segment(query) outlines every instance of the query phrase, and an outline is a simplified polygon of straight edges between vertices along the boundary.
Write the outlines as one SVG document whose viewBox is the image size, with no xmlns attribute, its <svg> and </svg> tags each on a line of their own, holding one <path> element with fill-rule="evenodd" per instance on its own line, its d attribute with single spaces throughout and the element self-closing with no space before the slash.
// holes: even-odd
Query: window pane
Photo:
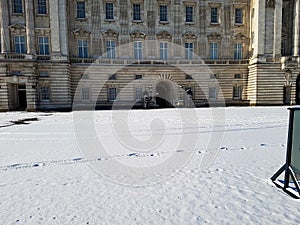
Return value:
<svg viewBox="0 0 300 225">
<path fill-rule="evenodd" d="M 133 4 L 133 20 L 139 21 L 140 19 L 141 21 L 141 15 L 140 4 Z"/>
<path fill-rule="evenodd" d="M 239 24 L 243 23 L 243 20 L 242 9 L 235 9 L 235 23 L 239 23 Z"/>
<path fill-rule="evenodd" d="M 164 43 L 160 43 L 160 59 L 168 59 L 168 43 L 162 42 Z"/>
<path fill-rule="evenodd" d="M 138 101 L 142 99 L 142 95 L 143 93 L 142 88 L 136 88 L 135 91 L 135 97 L 137 101 Z"/>
<path fill-rule="evenodd" d="M 135 41 L 134 44 L 134 59 L 141 59 L 143 58 L 142 53 L 143 48 L 142 47 L 142 42 L 140 41 Z"/>
<path fill-rule="evenodd" d="M 50 99 L 50 93 L 49 86 L 44 86 L 40 87 L 40 100 L 43 101 L 49 101 Z"/>
<path fill-rule="evenodd" d="M 79 18 L 84 19 L 85 17 L 85 2 L 77 2 L 77 18 Z"/>
<path fill-rule="evenodd" d="M 89 88 L 82 88 L 82 100 L 90 100 L 90 93 Z"/>
<path fill-rule="evenodd" d="M 88 56 L 88 50 L 87 41 L 85 40 L 78 40 L 78 57 L 81 58 L 87 58 Z"/>
<path fill-rule="evenodd" d="M 47 14 L 47 5 L 46 0 L 38 0 L 38 14 L 44 15 Z"/>
<path fill-rule="evenodd" d="M 112 11 L 114 11 L 113 7 L 113 3 L 107 3 L 105 4 L 106 10 L 106 19 L 111 20 L 115 19 L 114 18 L 114 14 L 113 16 L 114 12 Z"/>
<path fill-rule="evenodd" d="M 185 58 L 188 59 L 193 59 L 193 55 L 194 49 L 193 43 L 185 43 Z"/>
<path fill-rule="evenodd" d="M 218 8 L 211 8 L 211 23 L 218 23 Z"/>
<path fill-rule="evenodd" d="M 107 41 L 106 44 L 107 58 L 114 59 L 116 56 L 115 48 L 116 44 L 115 41 Z"/>
<path fill-rule="evenodd" d="M 42 55 L 49 55 L 49 42 L 48 37 L 39 37 L 39 54 Z"/>
<path fill-rule="evenodd" d="M 217 43 L 210 43 L 210 58 L 213 59 L 218 59 L 218 47 Z"/>
<path fill-rule="evenodd" d="M 218 99 L 217 98 L 217 88 L 215 87 L 209 87 L 209 99 L 214 100 Z"/>
<path fill-rule="evenodd" d="M 109 88 L 109 101 L 112 101 L 116 100 L 116 91 L 117 93 L 116 88 Z"/>
<path fill-rule="evenodd" d="M 234 55 L 234 59 L 242 59 L 242 44 L 241 43 L 237 43 L 235 44 Z"/>
<path fill-rule="evenodd" d="M 24 36 L 15 36 L 15 52 L 18 53 L 24 54 L 26 53 L 25 38 Z"/>
<path fill-rule="evenodd" d="M 160 5 L 160 21 L 168 21 L 167 10 L 167 6 L 165 5 Z"/>
<path fill-rule="evenodd" d="M 22 0 L 14 0 L 13 3 L 14 4 L 13 7 L 14 13 L 23 13 L 23 11 Z"/>
<path fill-rule="evenodd" d="M 186 9 L 186 22 L 193 22 L 193 7 L 187 6 Z"/>
</svg>

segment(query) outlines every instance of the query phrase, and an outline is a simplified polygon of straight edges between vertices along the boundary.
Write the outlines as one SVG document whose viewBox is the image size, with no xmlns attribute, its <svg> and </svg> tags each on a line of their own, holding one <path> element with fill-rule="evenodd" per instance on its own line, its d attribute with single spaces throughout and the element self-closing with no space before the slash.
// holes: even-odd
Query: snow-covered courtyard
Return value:
<svg viewBox="0 0 300 225">
<path fill-rule="evenodd" d="M 93 158 L 81 147 L 85 143 L 80 140 L 80 120 L 86 112 L 58 113 L 46 113 L 12 112 L 0 114 L 0 224 L 173 224 L 300 224 L 300 212 L 299 201 L 292 198 L 273 185 L 269 179 L 285 162 L 288 122 L 288 107 L 229 107 L 219 108 L 221 117 L 213 118 L 211 108 L 183 109 L 96 111 L 93 118 L 96 135 L 99 141 L 108 154 L 104 156 L 101 152 Z M 135 140 L 144 141 L 151 140 L 146 149 L 141 149 Z M 114 171 L 116 165 L 122 165 L 129 170 Z M 181 139 L 190 141 L 181 145 Z M 183 119 L 180 115 L 189 117 Z M 183 158 L 189 160 L 179 161 Z"/>
</svg>

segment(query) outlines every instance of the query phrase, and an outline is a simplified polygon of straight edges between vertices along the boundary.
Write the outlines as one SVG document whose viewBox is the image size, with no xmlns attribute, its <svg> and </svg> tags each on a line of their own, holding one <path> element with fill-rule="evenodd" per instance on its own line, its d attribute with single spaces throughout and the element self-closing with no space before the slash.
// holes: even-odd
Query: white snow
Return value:
<svg viewBox="0 0 300 225">
<path fill-rule="evenodd" d="M 208 108 L 190 109 L 179 109 L 120 111 L 95 111 L 94 118 L 96 135 L 108 153 L 107 155 L 98 154 L 87 158 L 78 141 L 78 133 L 74 133 L 74 118 L 78 120 L 75 113 L 29 113 L 13 112 L 0 114 L 0 224 L 206 224 L 300 224 L 300 214 L 299 201 L 292 198 L 273 185 L 268 179 L 285 163 L 286 144 L 288 124 L 288 107 L 229 107 L 216 110 L 225 110 L 225 120 L 220 117 L 214 119 L 212 110 Z M 156 171 L 155 165 L 165 162 L 169 166 Z M 119 171 L 111 165 L 124 165 L 129 170 Z M 186 156 L 192 157 L 186 166 L 179 160 Z M 15 124 L 10 122 L 28 118 L 27 124 Z M 196 111 L 197 116 L 185 120 L 179 116 L 193 115 Z M 182 146 L 178 144 L 182 137 L 190 142 Z M 196 133 L 198 139 L 193 149 L 192 139 Z M 143 149 L 139 149 L 139 142 L 149 144 Z M 157 145 L 151 146 L 151 137 Z M 100 168 L 108 171 L 94 171 Z M 124 121 L 129 126 L 124 128 Z M 209 144 L 210 139 L 216 142 Z M 205 163 L 210 166 L 203 168 Z"/>
</svg>

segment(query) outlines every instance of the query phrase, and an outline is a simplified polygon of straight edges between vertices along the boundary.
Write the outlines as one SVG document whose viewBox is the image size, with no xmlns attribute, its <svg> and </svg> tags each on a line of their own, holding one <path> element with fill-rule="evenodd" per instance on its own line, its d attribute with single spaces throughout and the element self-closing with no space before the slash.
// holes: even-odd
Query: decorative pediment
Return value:
<svg viewBox="0 0 300 225">
<path fill-rule="evenodd" d="M 158 4 L 169 4 L 171 0 L 157 0 Z"/>
<path fill-rule="evenodd" d="M 145 34 L 145 33 L 138 31 L 134 31 L 130 33 L 130 37 L 136 39 L 144 39 L 146 35 Z"/>
<path fill-rule="evenodd" d="M 35 33 L 41 36 L 45 36 L 50 34 L 50 29 L 48 28 L 35 28 Z"/>
<path fill-rule="evenodd" d="M 117 39 L 118 37 L 118 32 L 114 31 L 116 30 L 110 29 L 108 30 L 103 33 L 103 37 L 109 39 Z"/>
<path fill-rule="evenodd" d="M 79 28 L 77 29 L 72 32 L 74 34 L 72 35 L 79 36 L 89 36 L 91 32 L 88 31 L 82 28 Z"/>
<path fill-rule="evenodd" d="M 223 36 L 219 33 L 215 32 L 211 33 L 210 32 L 207 36 L 209 40 L 220 40 L 222 37 Z"/>
<path fill-rule="evenodd" d="M 24 32 L 26 32 L 26 27 L 23 25 L 16 23 L 18 24 L 13 24 L 9 26 L 10 30 L 13 32 L 19 33 Z"/>
<path fill-rule="evenodd" d="M 194 40 L 197 39 L 197 35 L 194 33 L 189 31 L 189 32 L 184 33 L 183 36 L 184 39 Z"/>
<path fill-rule="evenodd" d="M 248 39 L 246 36 L 241 33 L 239 33 L 237 34 L 232 36 L 233 40 L 244 40 Z"/>
<path fill-rule="evenodd" d="M 172 35 L 166 31 L 163 31 L 159 33 L 158 32 L 157 37 L 159 39 L 171 39 L 172 37 Z"/>
</svg>

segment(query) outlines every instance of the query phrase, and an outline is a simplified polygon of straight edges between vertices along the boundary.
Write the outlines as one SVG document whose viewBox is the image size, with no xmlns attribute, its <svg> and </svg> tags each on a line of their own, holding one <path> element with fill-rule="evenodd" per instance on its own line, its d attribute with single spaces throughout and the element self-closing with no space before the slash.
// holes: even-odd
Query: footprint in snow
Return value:
<svg viewBox="0 0 300 225">
<path fill-rule="evenodd" d="M 261 146 L 259 147 L 266 147 L 268 145 L 263 143 L 259 145 Z"/>
<path fill-rule="evenodd" d="M 139 155 L 136 153 L 131 153 L 127 155 L 130 157 L 137 157 Z"/>
<path fill-rule="evenodd" d="M 224 151 L 229 149 L 226 147 L 222 147 L 219 149 Z"/>
</svg>

